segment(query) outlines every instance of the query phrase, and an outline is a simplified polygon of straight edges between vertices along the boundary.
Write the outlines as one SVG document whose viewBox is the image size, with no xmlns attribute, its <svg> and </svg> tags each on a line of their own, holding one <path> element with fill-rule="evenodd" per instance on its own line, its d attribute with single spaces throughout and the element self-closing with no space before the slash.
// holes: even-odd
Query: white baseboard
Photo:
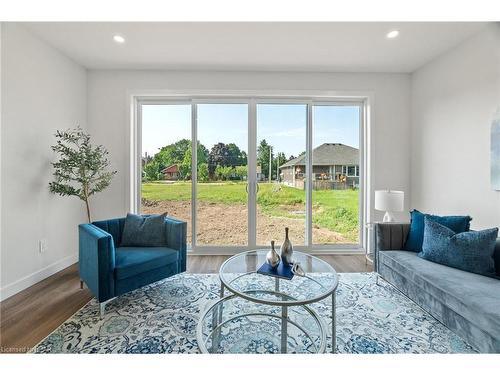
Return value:
<svg viewBox="0 0 500 375">
<path fill-rule="evenodd" d="M 0 302 L 22 291 L 27 288 L 64 269 L 77 262 L 78 260 L 78 254 L 74 254 L 58 261 L 44 268 L 5 286 L 0 289 Z"/>
</svg>

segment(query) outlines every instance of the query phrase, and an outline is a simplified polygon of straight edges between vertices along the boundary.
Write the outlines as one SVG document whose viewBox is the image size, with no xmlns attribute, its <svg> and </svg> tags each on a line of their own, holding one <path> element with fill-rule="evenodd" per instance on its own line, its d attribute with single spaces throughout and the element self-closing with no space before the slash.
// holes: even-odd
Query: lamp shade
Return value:
<svg viewBox="0 0 500 375">
<path fill-rule="evenodd" d="M 392 212 L 398 212 L 403 211 L 404 207 L 404 192 L 395 190 L 375 190 L 375 208 L 376 210 Z"/>
</svg>

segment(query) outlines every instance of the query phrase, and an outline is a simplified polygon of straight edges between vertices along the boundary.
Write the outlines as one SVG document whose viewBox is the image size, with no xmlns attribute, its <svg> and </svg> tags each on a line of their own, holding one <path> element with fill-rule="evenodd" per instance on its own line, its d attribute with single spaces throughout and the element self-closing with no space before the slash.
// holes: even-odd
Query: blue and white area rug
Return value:
<svg viewBox="0 0 500 375">
<path fill-rule="evenodd" d="M 45 339 L 32 349 L 32 353 L 199 353 L 196 337 L 196 328 L 201 312 L 207 304 L 219 298 L 220 283 L 217 274 L 189 274 L 185 273 L 158 282 L 126 294 L 110 302 L 106 307 L 106 314 L 101 321 L 97 302 L 92 300 Z M 468 353 L 474 351 L 469 345 L 386 282 L 380 279 L 377 285 L 375 273 L 340 274 L 340 282 L 337 292 L 337 352 L 342 353 Z M 274 353 L 279 346 L 279 337 L 253 331 L 252 334 L 267 342 L 252 342 L 245 346 L 239 346 L 236 351 L 241 353 L 269 351 Z M 311 305 L 327 323 L 331 325 L 331 298 Z M 327 352 L 331 351 L 331 338 L 327 337 Z M 274 328 L 261 325 L 268 332 Z"/>
</svg>

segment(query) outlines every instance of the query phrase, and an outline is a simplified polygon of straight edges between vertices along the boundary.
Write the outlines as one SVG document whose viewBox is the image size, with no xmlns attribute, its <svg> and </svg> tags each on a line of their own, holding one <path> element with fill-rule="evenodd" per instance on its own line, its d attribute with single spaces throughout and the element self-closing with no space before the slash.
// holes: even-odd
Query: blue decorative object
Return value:
<svg viewBox="0 0 500 375">
<path fill-rule="evenodd" d="M 493 257 L 498 232 L 498 228 L 487 229 L 480 231 L 473 231 L 457 233 L 446 227 L 426 217 L 425 220 L 425 228 L 423 245 L 422 250 L 417 256 L 430 261 L 466 271 L 491 277 L 496 277 Z"/>
<path fill-rule="evenodd" d="M 156 215 L 150 215 L 144 216 L 128 213 L 125 220 L 121 242 L 120 246 L 125 247 L 131 246 L 154 247 L 159 247 L 166 246 L 166 236 L 164 223 L 166 218 L 166 214 Z"/>
<path fill-rule="evenodd" d="M 281 260 L 277 267 L 273 267 L 266 262 L 258 269 L 257 273 L 270 276 L 286 279 L 291 280 L 294 275 L 292 271 L 292 265 L 286 264 Z"/>
<path fill-rule="evenodd" d="M 439 216 L 422 213 L 416 209 L 411 212 L 411 223 L 409 232 L 405 243 L 404 250 L 418 252 L 422 251 L 422 246 L 424 234 L 424 217 L 427 217 L 447 227 L 457 233 L 468 231 L 470 227 L 470 221 L 473 219 L 469 216 Z"/>
<path fill-rule="evenodd" d="M 79 267 L 80 277 L 100 303 L 104 303 L 112 298 L 151 283 L 185 271 L 186 267 L 186 223 L 172 218 L 163 218 L 163 223 L 158 229 L 165 242 L 165 246 L 149 247 L 120 247 L 126 218 L 114 219 L 79 225 Z"/>
<path fill-rule="evenodd" d="M 100 319 L 96 310 L 97 300 L 91 301 L 31 350 L 36 353 L 199 353 L 196 337 L 196 328 L 201 311 L 219 294 L 220 280 L 216 274 L 193 274 L 183 273 L 133 291 L 108 303 L 105 319 Z M 458 336 L 444 326 L 389 284 L 372 273 L 339 273 L 340 281 L 337 291 L 337 353 L 474 353 L 473 349 Z M 253 326 L 242 319 L 233 321 L 231 334 L 223 334 L 221 345 L 231 353 L 272 353 L 278 351 L 280 344 L 281 321 L 268 319 L 268 325 Z M 325 300 L 316 303 L 315 308 L 326 323 L 331 324 L 331 301 Z M 308 316 L 302 309 L 290 308 L 291 320 L 304 319 L 306 325 Z M 239 299 L 235 299 L 235 305 L 227 307 L 240 314 Z M 259 288 L 263 278 L 255 274 L 255 289 Z M 295 345 L 299 345 L 303 353 L 305 349 L 302 341 L 290 344 L 290 353 Z M 327 336 L 327 352 L 331 351 L 331 340 Z M 307 284 L 305 279 L 297 277 L 294 281 L 303 281 Z M 297 337 L 307 339 L 301 332 Z M 224 341 L 225 337 L 234 339 Z"/>
</svg>

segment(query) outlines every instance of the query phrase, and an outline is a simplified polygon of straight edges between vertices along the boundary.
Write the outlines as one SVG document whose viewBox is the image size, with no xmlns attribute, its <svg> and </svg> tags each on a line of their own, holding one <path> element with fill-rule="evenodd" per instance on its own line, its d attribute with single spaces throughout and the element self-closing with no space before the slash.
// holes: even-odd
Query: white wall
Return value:
<svg viewBox="0 0 500 375">
<path fill-rule="evenodd" d="M 6 298 L 59 270 L 77 261 L 77 224 L 85 221 L 84 208 L 76 198 L 63 198 L 50 194 L 48 189 L 52 168 L 50 164 L 54 157 L 50 147 L 54 142 L 53 134 L 56 130 L 72 127 L 78 123 L 85 128 L 87 120 L 87 83 L 86 70 L 48 45 L 33 36 L 19 25 L 4 22 L 2 33 L 1 93 L 2 105 L 1 171 L 1 200 L 2 204 L 1 219 L 1 299 Z M 38 239 L 47 239 L 49 249 L 44 253 L 38 253 Z"/>
<path fill-rule="evenodd" d="M 402 189 L 407 193 L 406 198 L 409 203 L 410 176 L 409 171 L 410 92 L 410 76 L 406 74 L 348 74 L 300 73 L 204 72 L 146 71 L 121 71 L 91 70 L 88 74 L 88 116 L 89 130 L 95 137 L 96 141 L 107 146 L 113 166 L 118 170 L 118 174 L 107 191 L 96 197 L 94 207 L 96 220 L 126 214 L 128 207 L 129 130 L 127 100 L 127 91 L 154 89 L 181 90 L 318 90 L 351 91 L 370 91 L 374 93 L 373 145 L 374 157 L 374 188 Z M 408 214 L 401 214 L 400 219 L 406 219 Z M 377 212 L 377 218 L 381 219 L 381 214 Z"/>
<path fill-rule="evenodd" d="M 411 205 L 426 212 L 441 214 L 468 214 L 473 216 L 472 227 L 477 229 L 495 226 L 500 226 L 500 192 L 492 191 L 490 183 L 490 127 L 495 112 L 500 105 L 500 26 L 496 24 L 467 40 L 455 48 L 416 71 L 412 76 L 411 186 Z"/>
</svg>

